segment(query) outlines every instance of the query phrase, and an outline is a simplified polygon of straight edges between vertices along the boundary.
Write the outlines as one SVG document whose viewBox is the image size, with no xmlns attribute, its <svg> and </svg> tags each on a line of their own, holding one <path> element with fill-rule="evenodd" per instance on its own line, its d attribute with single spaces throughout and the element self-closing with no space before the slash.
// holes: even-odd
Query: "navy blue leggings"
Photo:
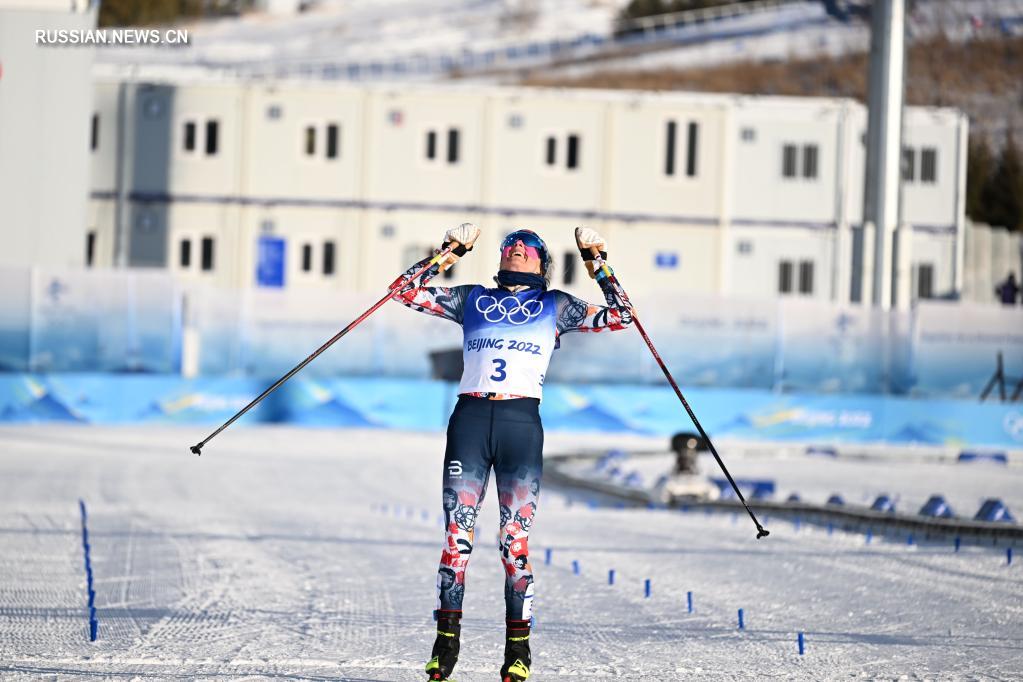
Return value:
<svg viewBox="0 0 1023 682">
<path fill-rule="evenodd" d="M 473 550 L 475 522 L 484 497 L 491 469 L 495 472 L 500 506 L 500 525 L 499 548 L 506 575 L 505 595 L 507 619 L 530 619 L 533 590 L 533 576 L 528 557 L 528 537 L 536 512 L 542 472 L 543 432 L 538 410 L 539 400 L 531 398 L 490 400 L 462 395 L 459 399 L 449 420 L 443 479 L 443 505 L 446 521 L 446 536 L 437 579 L 438 610 L 461 610 L 465 586 L 465 572 Z"/>
</svg>

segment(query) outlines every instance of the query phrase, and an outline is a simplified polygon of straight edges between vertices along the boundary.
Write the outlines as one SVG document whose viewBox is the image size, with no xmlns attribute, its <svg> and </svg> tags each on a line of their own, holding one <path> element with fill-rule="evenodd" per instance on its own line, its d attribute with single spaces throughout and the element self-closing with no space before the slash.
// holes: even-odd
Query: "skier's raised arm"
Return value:
<svg viewBox="0 0 1023 682">
<path fill-rule="evenodd" d="M 442 248 L 446 248 L 451 241 L 460 244 L 444 260 L 425 271 L 420 277 L 417 283 L 408 278 L 433 257 L 431 255 L 413 265 L 390 285 L 395 292 L 393 298 L 411 309 L 445 318 L 461 324 L 463 320 L 463 309 L 466 296 L 473 289 L 473 285 L 465 285 L 453 287 L 429 287 L 425 284 L 439 273 L 453 266 L 466 252 L 470 251 L 480 232 L 479 228 L 470 223 L 464 223 L 458 227 L 449 230 L 445 233 Z"/>
<path fill-rule="evenodd" d="M 625 329 L 632 321 L 631 303 L 620 300 L 604 273 L 595 267 L 590 248 L 595 246 L 606 260 L 606 242 L 594 229 L 579 227 L 576 231 L 576 241 L 590 277 L 597 280 L 608 306 L 593 305 L 564 292 L 557 292 L 558 334 L 570 332 L 597 332 L 605 330 L 615 331 Z"/>
</svg>

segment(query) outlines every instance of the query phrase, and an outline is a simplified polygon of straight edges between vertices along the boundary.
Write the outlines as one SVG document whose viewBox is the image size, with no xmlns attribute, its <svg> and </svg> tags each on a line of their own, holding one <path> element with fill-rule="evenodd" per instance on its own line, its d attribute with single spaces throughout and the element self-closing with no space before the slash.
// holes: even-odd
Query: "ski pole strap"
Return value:
<svg viewBox="0 0 1023 682">
<path fill-rule="evenodd" d="M 454 241 L 450 242 L 444 242 L 442 245 L 442 250 L 447 248 L 452 245 L 451 252 L 458 257 L 464 256 L 467 252 L 472 250 L 472 247 L 468 247 L 463 244 Z"/>
</svg>

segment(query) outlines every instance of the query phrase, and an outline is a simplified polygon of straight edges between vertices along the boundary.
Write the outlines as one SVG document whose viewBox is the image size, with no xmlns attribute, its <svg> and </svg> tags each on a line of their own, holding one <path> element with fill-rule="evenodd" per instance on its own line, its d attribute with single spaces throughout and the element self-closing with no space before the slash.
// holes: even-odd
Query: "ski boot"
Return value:
<svg viewBox="0 0 1023 682">
<path fill-rule="evenodd" d="M 460 642 L 460 621 L 462 617 L 462 611 L 449 611 L 437 610 L 435 614 L 437 622 L 437 635 L 431 654 L 432 658 L 426 665 L 426 672 L 430 681 L 440 681 L 449 680 L 458 658 Z"/>
<path fill-rule="evenodd" d="M 522 682 L 530 676 L 531 659 L 529 642 L 530 628 L 530 620 L 519 620 L 507 619 L 505 661 L 501 671 L 501 682 Z"/>
</svg>

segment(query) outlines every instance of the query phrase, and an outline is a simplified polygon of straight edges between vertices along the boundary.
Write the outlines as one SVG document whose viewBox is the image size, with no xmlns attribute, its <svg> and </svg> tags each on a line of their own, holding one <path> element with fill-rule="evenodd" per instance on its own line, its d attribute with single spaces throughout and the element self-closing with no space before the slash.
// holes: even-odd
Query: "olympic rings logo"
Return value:
<svg viewBox="0 0 1023 682">
<path fill-rule="evenodd" d="M 495 296 L 484 295 L 477 298 L 475 303 L 477 311 L 482 314 L 485 320 L 492 323 L 496 323 L 506 320 L 513 325 L 520 325 L 530 321 L 541 313 L 543 309 L 543 301 L 538 299 L 521 302 L 514 296 L 507 296 L 499 300 Z M 490 304 L 483 304 L 483 299 L 489 299 Z M 508 301 L 513 302 L 509 307 Z"/>
</svg>

